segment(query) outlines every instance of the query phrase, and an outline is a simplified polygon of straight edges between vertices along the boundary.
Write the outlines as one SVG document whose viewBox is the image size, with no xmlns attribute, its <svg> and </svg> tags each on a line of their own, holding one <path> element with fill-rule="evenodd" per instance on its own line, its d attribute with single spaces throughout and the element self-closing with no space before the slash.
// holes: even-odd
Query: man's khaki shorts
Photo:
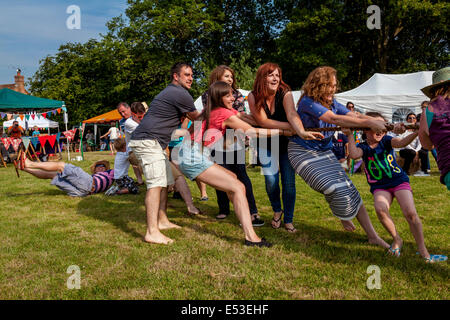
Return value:
<svg viewBox="0 0 450 320">
<path fill-rule="evenodd" d="M 132 140 L 129 142 L 129 146 L 138 159 L 143 171 L 146 182 L 147 188 L 148 189 L 156 187 L 165 187 L 174 184 L 174 180 L 170 163 L 166 154 L 156 139 L 150 139 L 146 140 Z"/>
</svg>

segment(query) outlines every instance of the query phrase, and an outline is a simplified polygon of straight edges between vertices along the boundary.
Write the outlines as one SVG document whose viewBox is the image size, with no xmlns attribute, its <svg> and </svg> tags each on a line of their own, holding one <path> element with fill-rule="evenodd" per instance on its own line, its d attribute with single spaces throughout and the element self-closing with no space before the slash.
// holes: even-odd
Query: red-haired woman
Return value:
<svg viewBox="0 0 450 320">
<path fill-rule="evenodd" d="M 370 242 L 389 249 L 388 244 L 378 236 L 372 225 L 359 193 L 345 172 L 332 152 L 332 140 L 333 132 L 325 132 L 323 141 L 306 141 L 299 136 L 293 137 L 289 143 L 288 150 L 289 160 L 296 173 L 300 175 L 307 184 L 316 191 L 324 194 L 333 214 L 340 219 L 346 230 L 351 231 L 356 230 L 351 220 L 356 216 L 359 222 L 368 236 Z M 384 121 L 353 113 L 334 99 L 334 95 L 338 87 L 336 69 L 326 66 L 317 68 L 310 73 L 302 87 L 303 93 L 298 104 L 297 112 L 292 108 L 288 114 L 288 119 L 294 129 L 298 131 L 300 121 L 306 128 L 313 127 L 331 127 L 335 126 L 350 127 L 367 127 L 379 132 L 385 130 L 385 125 Z"/>
<path fill-rule="evenodd" d="M 288 159 L 288 138 L 281 135 L 277 141 L 277 138 L 259 139 L 258 156 L 262 166 L 262 171 L 265 177 L 266 192 L 267 192 L 274 214 L 272 221 L 272 227 L 276 229 L 281 226 L 281 219 L 284 212 L 284 226 L 287 231 L 294 233 L 296 230 L 292 223 L 294 211 L 296 195 L 295 182 L 295 173 Z M 248 101 L 251 113 L 258 125 L 264 128 L 275 129 L 292 130 L 286 115 L 287 110 L 295 110 L 294 100 L 289 86 L 282 79 L 282 72 L 280 68 L 277 64 L 268 62 L 260 66 L 257 72 L 252 91 L 248 97 Z M 320 133 L 300 132 L 300 129 L 296 134 L 301 134 L 304 139 L 315 139 L 323 137 Z M 282 195 L 284 211 L 282 208 L 280 196 L 279 177 L 279 173 L 281 173 Z"/>
</svg>

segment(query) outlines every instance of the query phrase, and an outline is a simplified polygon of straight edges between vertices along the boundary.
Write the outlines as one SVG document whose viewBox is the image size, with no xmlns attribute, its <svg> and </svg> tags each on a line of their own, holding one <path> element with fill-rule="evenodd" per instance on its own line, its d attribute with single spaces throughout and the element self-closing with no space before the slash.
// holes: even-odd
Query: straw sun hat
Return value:
<svg viewBox="0 0 450 320">
<path fill-rule="evenodd" d="M 450 67 L 446 67 L 436 71 L 432 74 L 432 85 L 427 86 L 421 89 L 421 90 L 426 96 L 431 98 L 431 91 L 436 87 L 447 84 L 450 82 Z"/>
<path fill-rule="evenodd" d="M 92 175 L 95 171 L 96 166 L 99 165 L 104 165 L 107 171 L 108 170 L 110 169 L 110 164 L 108 160 L 100 160 L 95 162 L 90 166 L 90 168 Z"/>
</svg>

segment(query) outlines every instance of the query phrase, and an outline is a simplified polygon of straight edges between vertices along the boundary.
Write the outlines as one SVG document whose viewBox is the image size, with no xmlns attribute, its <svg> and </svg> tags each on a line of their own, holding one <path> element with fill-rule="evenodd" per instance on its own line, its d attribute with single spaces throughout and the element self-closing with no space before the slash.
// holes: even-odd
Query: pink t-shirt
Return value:
<svg viewBox="0 0 450 320">
<path fill-rule="evenodd" d="M 215 143 L 219 140 L 224 136 L 227 128 L 222 126 L 223 122 L 232 116 L 240 113 L 234 109 L 230 109 L 219 107 L 220 108 L 213 109 L 210 114 L 209 124 L 208 131 L 206 135 L 203 140 L 203 144 L 206 146 L 210 146 Z M 202 143 L 202 140 L 206 126 L 206 122 L 203 120 L 201 133 L 196 131 L 191 137 L 191 139 L 198 143 Z"/>
</svg>

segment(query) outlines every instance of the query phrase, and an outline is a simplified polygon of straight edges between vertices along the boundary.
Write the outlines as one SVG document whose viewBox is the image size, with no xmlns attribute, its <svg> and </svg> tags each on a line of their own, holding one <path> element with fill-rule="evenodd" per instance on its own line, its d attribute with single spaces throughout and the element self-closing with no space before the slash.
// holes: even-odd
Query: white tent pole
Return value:
<svg viewBox="0 0 450 320">
<path fill-rule="evenodd" d="M 70 161 L 70 149 L 69 140 L 66 136 L 66 143 L 67 157 L 67 161 Z M 65 125 L 66 131 L 68 131 L 67 122 L 68 124 L 68 115 L 66 111 L 64 111 L 64 113 L 63 117 Z"/>
</svg>

